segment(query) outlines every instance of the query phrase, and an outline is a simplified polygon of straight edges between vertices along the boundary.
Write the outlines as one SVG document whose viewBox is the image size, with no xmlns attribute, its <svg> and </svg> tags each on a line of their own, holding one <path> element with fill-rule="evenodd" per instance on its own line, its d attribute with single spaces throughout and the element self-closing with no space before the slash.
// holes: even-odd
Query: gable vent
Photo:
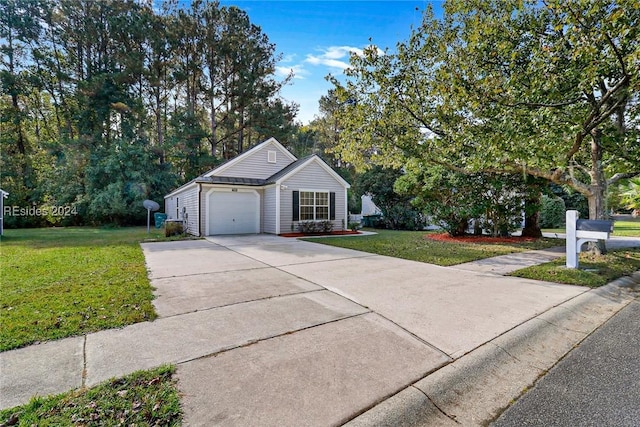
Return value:
<svg viewBox="0 0 640 427">
<path fill-rule="evenodd" d="M 276 156 L 277 152 L 275 151 L 268 151 L 268 163 L 276 163 Z"/>
</svg>

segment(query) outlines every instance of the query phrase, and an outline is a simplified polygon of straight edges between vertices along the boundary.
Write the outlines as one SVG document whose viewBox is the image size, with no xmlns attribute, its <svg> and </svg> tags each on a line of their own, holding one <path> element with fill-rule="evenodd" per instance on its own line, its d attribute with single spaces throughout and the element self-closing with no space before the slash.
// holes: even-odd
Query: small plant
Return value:
<svg viewBox="0 0 640 427">
<path fill-rule="evenodd" d="M 179 235 L 183 234 L 185 230 L 184 231 L 183 223 L 178 221 L 166 221 L 165 224 L 165 236 L 168 237 L 175 235 Z"/>
<path fill-rule="evenodd" d="M 360 224 L 357 222 L 350 222 L 349 225 L 349 229 L 353 231 L 357 231 L 360 227 Z"/>
<path fill-rule="evenodd" d="M 298 223 L 298 229 L 301 233 L 306 234 L 310 234 L 331 233 L 333 226 L 333 222 L 326 220 L 322 221 L 302 221 Z"/>
</svg>

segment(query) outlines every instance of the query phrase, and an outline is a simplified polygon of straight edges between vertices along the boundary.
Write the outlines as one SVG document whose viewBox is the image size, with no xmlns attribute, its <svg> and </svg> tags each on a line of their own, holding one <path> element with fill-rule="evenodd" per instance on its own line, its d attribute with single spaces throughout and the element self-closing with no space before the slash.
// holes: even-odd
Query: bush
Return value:
<svg viewBox="0 0 640 427">
<path fill-rule="evenodd" d="M 301 233 L 306 234 L 328 233 L 332 232 L 333 224 L 330 220 L 324 220 L 322 221 L 302 221 L 298 223 L 298 229 Z"/>
<path fill-rule="evenodd" d="M 540 214 L 540 228 L 560 228 L 564 226 L 566 209 L 564 200 L 558 196 L 550 197 L 543 195 L 542 198 L 542 204 Z"/>
<path fill-rule="evenodd" d="M 175 235 L 179 235 L 184 233 L 184 230 L 183 223 L 178 221 L 165 221 L 164 226 L 165 224 L 165 236 L 168 237 Z"/>
</svg>

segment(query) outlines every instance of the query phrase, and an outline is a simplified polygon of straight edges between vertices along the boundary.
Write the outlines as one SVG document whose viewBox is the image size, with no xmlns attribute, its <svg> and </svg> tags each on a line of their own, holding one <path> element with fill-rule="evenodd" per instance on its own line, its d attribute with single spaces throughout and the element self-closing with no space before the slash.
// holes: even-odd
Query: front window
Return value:
<svg viewBox="0 0 640 427">
<path fill-rule="evenodd" d="M 310 192 L 300 191 L 300 221 L 311 220 L 329 220 L 329 192 Z"/>
</svg>

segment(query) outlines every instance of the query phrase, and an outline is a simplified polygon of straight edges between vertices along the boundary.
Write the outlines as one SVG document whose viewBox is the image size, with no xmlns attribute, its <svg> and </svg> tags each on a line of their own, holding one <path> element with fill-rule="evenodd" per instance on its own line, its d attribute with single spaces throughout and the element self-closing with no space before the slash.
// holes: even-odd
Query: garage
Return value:
<svg viewBox="0 0 640 427">
<path fill-rule="evenodd" d="M 260 232 L 260 197 L 257 191 L 253 190 L 234 189 L 230 189 L 226 191 L 221 190 L 213 191 L 208 195 L 208 210 L 207 235 L 234 234 L 251 234 Z"/>
</svg>

